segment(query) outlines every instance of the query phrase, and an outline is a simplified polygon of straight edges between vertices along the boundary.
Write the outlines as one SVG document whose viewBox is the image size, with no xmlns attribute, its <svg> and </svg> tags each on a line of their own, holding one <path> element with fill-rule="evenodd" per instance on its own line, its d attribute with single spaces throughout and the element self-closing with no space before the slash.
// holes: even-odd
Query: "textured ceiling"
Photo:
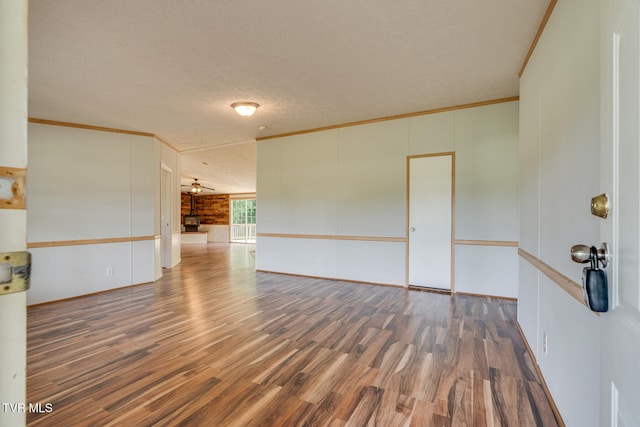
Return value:
<svg viewBox="0 0 640 427">
<path fill-rule="evenodd" d="M 255 138 L 320 127 L 513 96 L 518 94 L 518 73 L 550 0 L 344 0 L 302 1 L 162 0 L 30 0 L 29 113 L 31 117 L 155 133 L 183 152 L 183 176 L 200 178 L 204 185 L 216 188 L 216 192 L 255 192 Z M 229 104 L 246 99 L 261 104 L 255 116 L 246 119 L 235 114 Z"/>
</svg>

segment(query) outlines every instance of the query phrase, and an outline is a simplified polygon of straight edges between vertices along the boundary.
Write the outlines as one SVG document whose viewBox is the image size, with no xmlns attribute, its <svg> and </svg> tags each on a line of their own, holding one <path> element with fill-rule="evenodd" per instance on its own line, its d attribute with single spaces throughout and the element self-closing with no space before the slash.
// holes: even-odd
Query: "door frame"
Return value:
<svg viewBox="0 0 640 427">
<path fill-rule="evenodd" d="M 254 201 L 256 205 L 256 219 L 257 217 L 257 198 L 255 195 L 250 197 L 237 197 L 229 199 L 229 235 L 229 242 L 231 243 L 252 244 L 256 244 L 255 240 L 250 243 L 246 237 L 244 241 L 235 241 L 232 239 L 233 235 L 233 231 L 234 223 L 234 208 L 235 202 L 240 201 Z M 245 220 L 245 228 L 251 224 L 246 222 L 246 217 Z M 253 224 L 257 227 L 257 222 Z"/>
<path fill-rule="evenodd" d="M 455 229 L 455 151 L 410 155 L 406 156 L 406 215 L 405 244 L 405 288 L 409 289 L 409 258 L 410 252 L 409 248 L 410 232 L 410 194 L 411 160 L 416 158 L 433 157 L 451 156 L 451 239 L 451 270 L 450 275 L 451 279 L 450 290 L 442 289 L 443 293 L 450 291 L 452 297 L 455 293 L 455 240 L 454 242 Z M 432 288 L 425 287 L 424 289 L 431 290 Z M 437 287 L 432 290 L 438 291 Z"/>
<path fill-rule="evenodd" d="M 161 164 L 160 181 L 160 220 L 161 250 L 161 264 L 163 268 L 172 268 L 172 240 L 173 242 L 172 217 L 173 193 L 172 188 L 173 170 L 164 164 Z M 165 221 L 168 221 L 168 226 L 165 226 Z"/>
<path fill-rule="evenodd" d="M 26 0 L 7 2 L 0 2 L 0 24 L 6 37 L 0 38 L 0 58 L 3 62 L 3 70 L 0 74 L 0 90 L 4 94 L 0 99 L 0 113 L 4 126 L 0 127 L 0 166 L 15 184 L 19 180 L 12 178 L 26 175 L 27 168 L 27 141 L 28 125 L 27 110 L 28 44 L 27 37 L 28 5 Z M 20 291 L 0 295 L 0 312 L 4 323 L 0 332 L 0 402 L 14 405 L 27 404 L 26 382 L 27 360 L 26 354 L 27 342 L 27 291 Z M 26 194 L 23 182 L 18 185 L 18 191 L 9 199 L 3 196 L 3 203 L 0 212 L 0 252 L 24 252 L 27 248 L 27 212 L 24 200 Z M 8 427 L 20 427 L 26 424 L 26 410 L 5 410 L 3 407 L 0 411 L 0 425 Z"/>
</svg>

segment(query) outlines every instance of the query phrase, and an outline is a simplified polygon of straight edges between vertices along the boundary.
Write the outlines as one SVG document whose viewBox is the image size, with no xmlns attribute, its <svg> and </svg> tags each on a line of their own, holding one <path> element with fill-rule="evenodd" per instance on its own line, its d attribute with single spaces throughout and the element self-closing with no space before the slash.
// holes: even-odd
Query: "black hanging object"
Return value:
<svg viewBox="0 0 640 427">
<path fill-rule="evenodd" d="M 599 269 L 599 263 L 597 249 L 594 245 L 590 249 L 590 267 L 583 268 L 583 294 L 586 305 L 594 312 L 608 312 L 608 289 L 607 276 L 604 270 Z"/>
</svg>

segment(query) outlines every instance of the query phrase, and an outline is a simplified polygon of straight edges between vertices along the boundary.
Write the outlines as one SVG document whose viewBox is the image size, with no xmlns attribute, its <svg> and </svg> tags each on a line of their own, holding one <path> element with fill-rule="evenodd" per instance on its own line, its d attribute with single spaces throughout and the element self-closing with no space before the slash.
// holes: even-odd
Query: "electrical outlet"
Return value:
<svg viewBox="0 0 640 427">
<path fill-rule="evenodd" d="M 320 261 L 317 257 L 315 260 L 315 265 L 318 266 L 320 265 Z"/>
<path fill-rule="evenodd" d="M 113 267 L 107 267 L 106 270 L 106 276 L 109 277 L 114 275 L 114 271 Z"/>
<path fill-rule="evenodd" d="M 543 351 L 545 355 L 548 355 L 548 336 L 546 330 L 543 334 Z"/>
</svg>

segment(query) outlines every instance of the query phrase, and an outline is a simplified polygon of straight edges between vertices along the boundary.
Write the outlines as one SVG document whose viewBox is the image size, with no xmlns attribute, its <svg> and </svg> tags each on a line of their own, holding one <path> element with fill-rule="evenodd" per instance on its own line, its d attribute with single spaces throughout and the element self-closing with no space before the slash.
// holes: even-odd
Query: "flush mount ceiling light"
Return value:
<svg viewBox="0 0 640 427">
<path fill-rule="evenodd" d="M 260 104 L 253 102 L 236 102 L 230 105 L 239 115 L 247 117 L 253 115 Z"/>
</svg>

